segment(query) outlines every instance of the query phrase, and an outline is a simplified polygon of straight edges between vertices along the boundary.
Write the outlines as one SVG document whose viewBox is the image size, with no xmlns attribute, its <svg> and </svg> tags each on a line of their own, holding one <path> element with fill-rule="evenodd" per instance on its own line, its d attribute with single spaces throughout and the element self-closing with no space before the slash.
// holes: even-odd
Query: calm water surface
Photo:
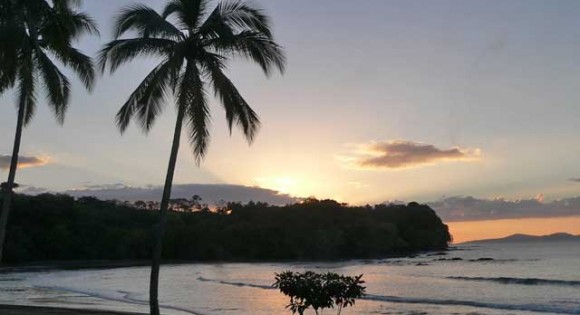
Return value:
<svg viewBox="0 0 580 315">
<path fill-rule="evenodd" d="M 284 308 L 289 300 L 271 286 L 275 273 L 287 270 L 299 271 L 312 270 L 321 272 L 330 271 L 351 275 L 364 274 L 368 296 L 356 303 L 355 307 L 344 310 L 342 314 L 400 314 L 413 315 L 426 314 L 513 315 L 538 314 L 580 314 L 580 241 L 538 244 L 500 244 L 476 246 L 458 246 L 443 256 L 424 254 L 414 258 L 355 261 L 336 263 L 274 263 L 252 264 L 200 264 L 163 266 L 161 277 L 161 301 L 165 314 L 239 315 L 244 314 L 272 315 L 292 314 Z M 140 267 L 102 270 L 31 272 L 0 274 L 0 304 L 57 306 L 146 312 L 149 268 Z M 494 260 L 479 260 L 490 257 Z"/>
</svg>

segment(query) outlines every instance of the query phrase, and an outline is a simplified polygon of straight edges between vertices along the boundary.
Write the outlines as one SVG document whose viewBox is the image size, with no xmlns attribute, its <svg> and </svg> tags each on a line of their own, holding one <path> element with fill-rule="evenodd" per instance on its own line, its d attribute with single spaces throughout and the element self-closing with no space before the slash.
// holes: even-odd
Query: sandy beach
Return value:
<svg viewBox="0 0 580 315">
<path fill-rule="evenodd" d="M 24 306 L 0 305 L 0 313 L 4 315 L 30 315 L 53 314 L 58 314 L 71 315 L 75 314 L 86 315 L 139 315 L 140 313 L 115 312 L 111 311 L 102 311 L 92 310 L 76 309 L 58 308 L 46 307 Z"/>
</svg>

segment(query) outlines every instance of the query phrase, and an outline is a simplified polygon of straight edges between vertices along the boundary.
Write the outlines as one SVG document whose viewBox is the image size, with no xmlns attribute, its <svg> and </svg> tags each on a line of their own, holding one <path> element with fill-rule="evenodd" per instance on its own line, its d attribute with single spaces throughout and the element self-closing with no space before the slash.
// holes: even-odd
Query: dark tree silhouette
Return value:
<svg viewBox="0 0 580 315">
<path fill-rule="evenodd" d="M 290 297 L 290 302 L 287 306 L 293 314 L 297 313 L 303 315 L 305 310 L 312 307 L 317 315 L 322 313 L 324 309 L 332 308 L 336 307 L 337 315 L 341 314 L 343 308 L 354 305 L 357 298 L 361 298 L 364 294 L 366 288 L 362 286 L 364 282 L 361 275 L 352 277 L 330 273 L 321 274 L 310 271 L 302 273 L 297 273 L 290 271 L 286 271 L 275 275 L 275 282 L 272 286 L 278 289 L 284 294 Z"/>
<path fill-rule="evenodd" d="M 0 186 L 3 196 L 2 211 L 0 215 L 0 263 L 2 259 L 4 241 L 14 188 L 20 148 L 23 129 L 31 120 L 35 112 L 40 79 L 45 90 L 48 103 L 60 124 L 64 122 L 65 115 L 69 102 L 70 84 L 68 79 L 53 61 L 57 60 L 63 65 L 73 70 L 79 77 L 87 89 L 92 89 L 94 78 L 94 71 L 91 59 L 72 46 L 73 42 L 85 33 L 98 34 L 97 26 L 89 16 L 78 10 L 80 0 L 1 0 L 0 8 L 0 94 L 15 87 L 17 91 L 17 107 L 18 111 L 16 129 L 8 180 Z"/>
<path fill-rule="evenodd" d="M 113 40 L 101 50 L 100 63 L 103 71 L 108 67 L 112 73 L 122 64 L 130 61 L 139 56 L 153 56 L 161 59 L 161 63 L 150 72 L 121 108 L 117 116 L 117 124 L 121 132 L 125 131 L 131 119 L 135 118 L 146 133 L 150 130 L 168 96 L 173 95 L 176 101 L 177 115 L 167 173 L 160 207 L 159 220 L 153 253 L 150 288 L 150 313 L 159 315 L 158 294 L 159 269 L 171 190 L 183 123 L 187 125 L 187 130 L 195 158 L 199 164 L 205 155 L 209 138 L 209 112 L 206 91 L 207 84 L 213 86 L 214 93 L 220 100 L 225 110 L 230 132 L 234 123 L 238 125 L 249 142 L 253 141 L 259 126 L 259 118 L 223 71 L 232 56 L 241 56 L 259 64 L 268 76 L 276 67 L 283 72 L 285 59 L 282 49 L 274 42 L 268 17 L 259 9 L 242 1 L 227 1 L 219 3 L 213 10 L 208 10 L 209 0 L 170 0 L 160 14 L 146 5 L 133 5 L 123 10 L 116 20 Z M 124 34 L 138 35 L 131 38 L 122 38 Z"/>
<path fill-rule="evenodd" d="M 440 251 L 446 249 L 450 236 L 447 227 L 428 206 L 379 205 L 364 207 L 347 206 L 328 200 L 282 206 L 272 206 L 262 203 L 252 203 L 245 205 L 230 203 L 224 206 L 223 212 L 169 212 L 167 234 L 164 241 L 164 258 L 171 260 L 188 261 L 307 261 L 320 260 L 367 259 L 403 256 L 427 250 Z M 155 232 L 150 228 L 156 221 L 159 207 L 153 206 L 149 210 L 114 201 L 103 201 L 90 197 L 75 199 L 69 196 L 44 194 L 36 196 L 16 195 L 6 237 L 5 262 L 14 264 L 53 261 L 77 261 L 91 260 L 140 261 L 150 259 Z"/>
</svg>

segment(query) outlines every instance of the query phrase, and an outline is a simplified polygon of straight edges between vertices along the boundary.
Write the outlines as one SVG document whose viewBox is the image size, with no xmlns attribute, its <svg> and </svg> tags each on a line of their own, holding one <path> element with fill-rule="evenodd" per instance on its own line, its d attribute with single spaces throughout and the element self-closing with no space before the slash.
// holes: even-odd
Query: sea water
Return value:
<svg viewBox="0 0 580 315">
<path fill-rule="evenodd" d="M 289 299 L 272 287 L 275 273 L 287 270 L 298 271 L 312 270 L 319 272 L 330 271 L 347 275 L 364 274 L 367 295 L 352 307 L 343 310 L 342 314 L 402 314 L 413 315 L 426 314 L 513 315 L 536 314 L 580 314 L 580 242 L 546 242 L 455 246 L 447 253 L 423 253 L 417 257 L 321 263 L 222 263 L 175 265 L 164 265 L 161 272 L 160 299 L 164 314 L 180 314 L 231 315 L 252 314 L 267 315 L 292 314 L 285 308 Z M 147 312 L 149 267 L 64 271 L 22 272 L 0 274 L 0 304 L 34 305 Z M 336 314 L 331 309 L 323 314 Z"/>
</svg>

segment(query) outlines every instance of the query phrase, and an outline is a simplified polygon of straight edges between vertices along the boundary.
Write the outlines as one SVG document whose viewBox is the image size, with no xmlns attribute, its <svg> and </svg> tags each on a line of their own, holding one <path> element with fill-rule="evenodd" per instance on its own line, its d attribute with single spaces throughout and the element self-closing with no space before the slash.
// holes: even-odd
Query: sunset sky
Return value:
<svg viewBox="0 0 580 315">
<path fill-rule="evenodd" d="M 175 184 L 225 184 L 262 187 L 299 197 L 331 198 L 354 204 L 377 203 L 395 200 L 428 202 L 451 222 L 478 220 L 477 223 L 451 223 L 456 240 L 503 236 L 517 232 L 540 234 L 563 231 L 580 234 L 580 202 L 575 198 L 580 192 L 580 1 L 492 0 L 485 1 L 285 0 L 256 0 L 274 20 L 276 40 L 285 47 L 288 58 L 287 73 L 265 78 L 256 66 L 236 62 L 230 66 L 231 78 L 262 119 L 262 128 L 254 144 L 249 147 L 238 132 L 229 135 L 221 106 L 213 100 L 211 144 L 205 162 L 198 168 L 184 140 L 175 177 Z M 148 136 L 132 125 L 123 137 L 114 126 L 115 113 L 157 60 L 140 60 L 110 76 L 103 75 L 90 95 L 75 80 L 73 96 L 64 127 L 60 127 L 42 101 L 30 127 L 25 130 L 21 155 L 25 157 L 16 181 L 24 185 L 56 191 L 97 187 L 140 187 L 163 184 L 175 117 L 171 103 Z M 136 2 L 132 0 L 88 1 L 83 6 L 99 22 L 102 38 L 83 38 L 78 47 L 94 56 L 102 44 L 111 39 L 112 18 L 122 6 Z M 0 96 L 0 176 L 6 177 L 16 118 L 13 94 Z M 164 0 L 145 1 L 149 5 L 161 9 Z"/>
</svg>

